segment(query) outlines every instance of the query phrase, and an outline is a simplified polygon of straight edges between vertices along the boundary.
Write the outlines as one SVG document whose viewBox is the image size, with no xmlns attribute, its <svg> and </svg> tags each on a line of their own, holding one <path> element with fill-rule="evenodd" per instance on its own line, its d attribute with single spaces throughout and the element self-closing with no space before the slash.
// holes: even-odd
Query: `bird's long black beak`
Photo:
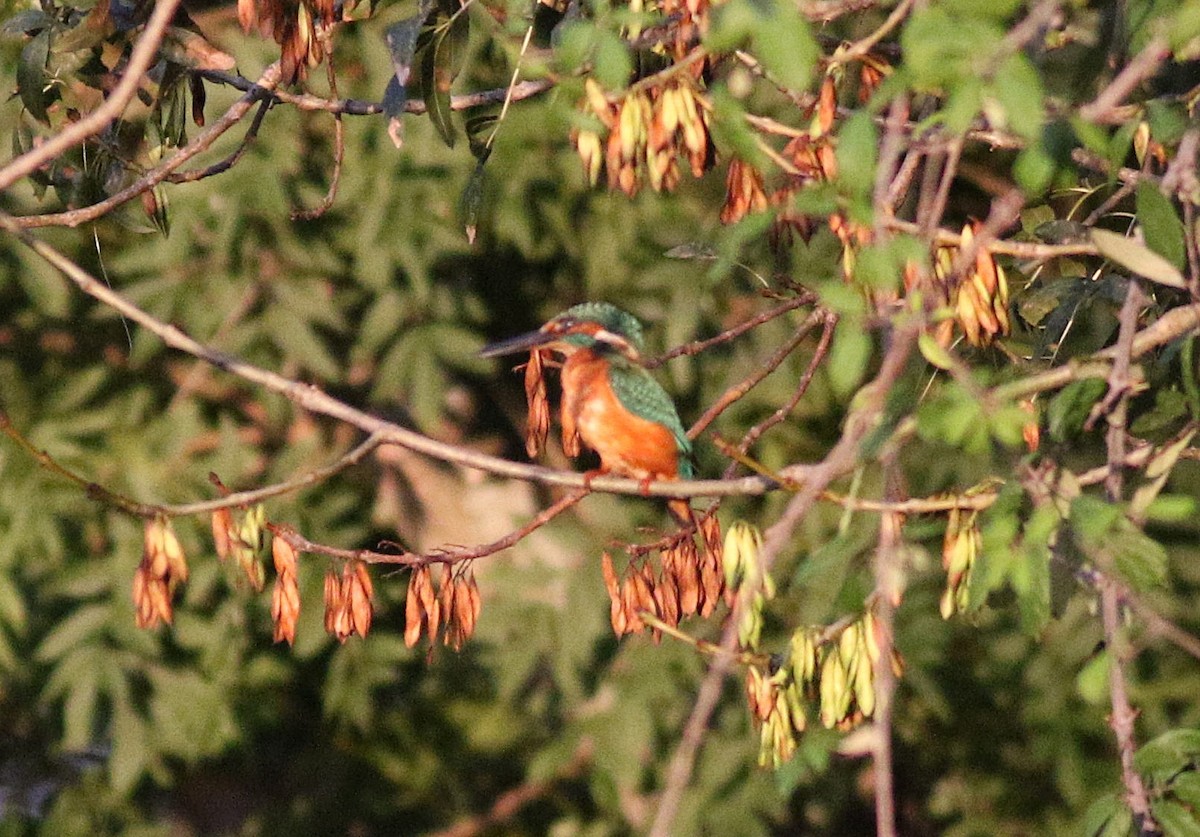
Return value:
<svg viewBox="0 0 1200 837">
<path fill-rule="evenodd" d="M 479 355 L 485 358 L 489 358 L 526 351 L 559 340 L 559 335 L 545 332 L 539 330 L 508 338 L 489 344 L 480 350 Z"/>
</svg>

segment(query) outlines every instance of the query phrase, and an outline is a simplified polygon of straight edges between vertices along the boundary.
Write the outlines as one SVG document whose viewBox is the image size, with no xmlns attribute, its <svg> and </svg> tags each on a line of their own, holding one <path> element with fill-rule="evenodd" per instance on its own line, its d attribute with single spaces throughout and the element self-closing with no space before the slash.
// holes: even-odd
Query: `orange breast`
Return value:
<svg viewBox="0 0 1200 837">
<path fill-rule="evenodd" d="M 630 412 L 621 404 L 612 389 L 606 362 L 590 350 L 582 349 L 572 354 L 565 363 L 562 372 L 562 420 L 565 428 L 575 428 L 583 442 L 599 454 L 603 470 L 640 479 L 655 478 L 675 478 L 679 474 L 675 439 L 667 428 Z"/>
</svg>

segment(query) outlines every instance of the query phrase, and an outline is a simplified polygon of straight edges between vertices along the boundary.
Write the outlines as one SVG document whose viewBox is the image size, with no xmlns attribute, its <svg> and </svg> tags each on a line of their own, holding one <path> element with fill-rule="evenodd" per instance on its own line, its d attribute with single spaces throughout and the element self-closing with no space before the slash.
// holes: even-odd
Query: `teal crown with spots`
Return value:
<svg viewBox="0 0 1200 837">
<path fill-rule="evenodd" d="M 635 317 L 611 304 L 603 302 L 586 302 L 574 306 L 558 315 L 555 319 L 567 318 L 598 323 L 607 331 L 625 338 L 639 353 L 644 349 L 642 324 Z M 587 345 L 590 340 L 586 335 L 569 335 L 563 339 L 575 345 Z"/>
</svg>

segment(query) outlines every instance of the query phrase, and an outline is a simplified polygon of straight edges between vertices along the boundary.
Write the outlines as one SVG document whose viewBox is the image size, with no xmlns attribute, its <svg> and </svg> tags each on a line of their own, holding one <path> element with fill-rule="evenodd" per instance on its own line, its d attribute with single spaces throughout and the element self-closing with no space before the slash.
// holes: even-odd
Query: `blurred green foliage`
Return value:
<svg viewBox="0 0 1200 837">
<path fill-rule="evenodd" d="M 137 631 L 128 589 L 143 544 L 140 526 L 3 439 L 0 455 L 0 834 L 419 834 L 486 812 L 506 790 L 546 780 L 549 788 L 494 829 L 494 834 L 626 835 L 646 828 L 705 663 L 679 642 L 612 638 L 597 556 L 613 541 L 663 523 L 656 504 L 601 496 L 479 568 L 484 606 L 479 631 L 461 653 L 403 646 L 405 574 L 376 573 L 377 617 L 370 637 L 339 646 L 323 634 L 320 611 L 323 558 L 302 557 L 300 629 L 294 649 L 270 645 L 269 600 L 216 560 L 206 519 L 175 523 L 192 568 L 169 629 Z M 649 323 L 652 352 L 712 334 L 764 309 L 760 276 L 800 281 L 843 316 L 828 359 L 793 414 L 751 451 L 767 469 L 822 458 L 881 350 L 860 291 L 894 291 L 914 238 L 862 251 L 854 289 L 842 282 L 840 242 L 823 226 L 781 258 L 768 247 L 764 215 L 720 227 L 721 175 L 684 179 L 675 194 L 626 196 L 587 188 L 569 138 L 581 85 L 564 76 L 559 89 L 513 105 L 496 134 L 468 220 L 461 201 L 492 123 L 403 115 L 404 148 L 392 147 L 384 116 L 345 117 L 345 160 L 334 206 L 317 221 L 291 221 L 291 210 L 318 204 L 332 176 L 332 118 L 277 103 L 233 172 L 156 191 L 170 234 L 136 201 L 93 224 L 38 233 L 147 311 L 204 342 L 439 438 L 520 457 L 520 380 L 476 351 L 584 299 L 612 300 Z M 1179 462 L 1140 526 L 1097 494 L 1068 498 L 1064 510 L 1037 508 L 1014 481 L 981 516 L 982 547 L 964 617 L 940 619 L 942 520 L 930 514 L 907 518 L 908 583 L 895 638 L 906 663 L 895 716 L 897 802 L 902 834 L 1128 833 L 1107 713 L 1109 655 L 1077 569 L 1100 553 L 1156 608 L 1194 635 L 1200 628 L 1200 466 Z M 278 482 L 333 461 L 356 441 L 348 431 L 185 357 L 80 293 L 9 236 L 0 241 L 0 410 L 33 445 L 84 479 L 147 502 L 187 502 L 213 496 L 210 471 L 236 490 Z M 1108 53 L 1138 49 L 1163 25 L 1181 45 L 1197 31 L 1198 3 L 1067 4 L 1068 25 L 1022 51 L 1005 44 L 1025 3 L 960 1 L 925 5 L 893 33 L 895 73 L 839 127 L 836 179 L 796 198 L 806 212 L 870 213 L 884 94 L 904 89 L 931 94 L 922 125 L 961 133 L 981 115 L 1026 143 L 1018 153 L 975 154 L 974 163 L 1026 190 L 1023 240 L 1073 239 L 1081 216 L 1116 188 L 1073 164 L 1072 148 L 1121 163 L 1131 154 L 1132 130 L 1081 123 L 1070 111 L 1093 97 Z M 915 415 L 916 431 L 898 454 L 912 496 L 963 491 L 993 476 L 1006 481 L 1034 459 L 1021 448 L 1024 410 L 981 403 L 977 388 L 1076 358 L 1111 344 L 1131 265 L 1117 257 L 1009 264 L 1015 326 L 1004 350 L 957 351 L 970 362 L 964 381 L 912 364 L 893 391 L 885 421 Z M 682 835 L 857 834 L 873 828 L 870 764 L 840 750 L 842 735 L 811 728 L 792 761 L 775 773 L 756 768 L 757 746 L 737 684 L 731 680 L 711 726 L 675 832 Z M 547 495 L 398 456 L 370 462 L 268 503 L 269 516 L 322 543 L 351 547 L 483 541 L 522 522 Z M 1196 660 L 1148 635 L 1129 671 L 1142 741 L 1137 760 L 1167 833 L 1195 833 L 1200 796 Z M 783 648 L 796 625 L 828 623 L 863 607 L 878 517 L 822 505 L 802 523 L 784 560 L 763 646 Z M 706 37 L 716 49 L 747 48 L 771 78 L 798 91 L 819 85 L 817 51 L 877 28 L 890 9 L 871 8 L 815 28 L 790 3 L 729 0 Z M 530 70 L 587 68 L 610 89 L 621 89 L 646 57 L 626 47 L 630 9 L 596 1 L 525 58 Z M 804 311 L 656 371 L 692 419 L 787 340 Z M 470 6 L 471 27 L 424 48 L 462 66 L 453 93 L 505 86 L 529 10 Z M 1134 433 L 1159 444 L 1200 416 L 1192 336 L 1153 357 L 1130 416 Z M 1104 380 L 1084 378 L 1042 398 L 1044 452 L 1076 473 L 1104 462 L 1103 431 L 1086 423 Z M 347 25 L 336 34 L 340 94 L 379 102 L 396 68 L 381 33 L 415 10 L 381 3 L 376 18 Z M 816 348 L 817 334 L 718 419 L 713 431 L 733 440 L 786 402 Z M 753 147 L 742 113 L 793 113 L 769 84 L 746 94 L 725 67 L 711 81 L 719 152 Z M 1141 185 L 1122 205 L 1144 229 L 1144 249 L 1183 271 L 1187 231 L 1171 199 Z M 99 181 L 50 181 L 0 194 L 3 211 L 30 215 L 94 197 Z M 272 60 L 273 45 L 240 34 L 228 8 L 196 16 L 248 78 Z M 46 94 L 0 105 L 0 131 L 27 148 Z M 1181 102 L 1147 108 L 1151 135 L 1171 148 L 1194 123 Z M 50 59 L 16 36 L 3 41 L 8 88 Z M 787 498 L 729 499 L 721 516 L 771 523 Z M 949 207 L 953 222 L 981 213 L 977 186 L 956 180 Z M 701 473 L 718 474 L 725 460 L 702 438 Z M 210 119 L 237 94 L 207 83 Z M 864 496 L 880 490 L 877 467 L 855 477 Z M 184 142 L 180 103 L 162 148 Z M 231 153 L 238 140 L 226 136 L 210 156 Z M 472 143 L 443 143 L 464 129 Z M 711 637 L 717 624 L 685 627 Z"/>
</svg>

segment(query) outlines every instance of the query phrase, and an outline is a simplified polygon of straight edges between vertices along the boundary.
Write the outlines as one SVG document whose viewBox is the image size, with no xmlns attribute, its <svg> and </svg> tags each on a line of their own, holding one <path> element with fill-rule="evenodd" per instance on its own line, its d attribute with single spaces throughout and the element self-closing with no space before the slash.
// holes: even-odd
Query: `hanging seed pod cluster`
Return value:
<svg viewBox="0 0 1200 837">
<path fill-rule="evenodd" d="M 237 0 L 237 16 L 243 31 L 248 34 L 255 29 L 262 37 L 273 38 L 281 47 L 282 82 L 289 84 L 305 78 L 309 67 L 318 65 L 325 58 L 325 48 L 317 29 L 326 29 L 341 18 L 342 4 L 327 0 L 302 0 L 298 2 L 284 2 L 280 0 Z"/>
<path fill-rule="evenodd" d="M 406 595 L 404 640 L 407 647 L 412 648 L 419 642 L 423 633 L 431 644 L 436 642 L 439 630 L 443 630 L 442 642 L 457 651 L 473 635 L 481 610 L 481 598 L 473 571 L 468 568 L 456 570 L 448 565 L 441 573 L 440 590 L 435 585 L 431 569 L 428 565 L 414 568 L 410 577 Z"/>
<path fill-rule="evenodd" d="M 618 97 L 608 97 L 593 78 L 586 79 L 583 110 L 598 120 L 603 130 L 579 129 L 571 135 L 589 183 L 595 186 L 604 172 L 609 187 L 633 198 L 647 183 L 655 191 L 672 191 L 680 180 L 680 159 L 684 159 L 694 177 L 699 177 L 714 164 L 715 152 L 709 130 L 711 107 L 701 93 L 695 79 L 685 76 L 673 78 L 655 89 L 633 89 Z"/>
<path fill-rule="evenodd" d="M 161 621 L 170 625 L 173 618 L 172 597 L 177 587 L 188 579 L 188 569 L 185 556 L 168 519 L 160 515 L 145 523 L 142 559 L 135 573 L 133 583 L 133 597 L 136 623 L 139 628 L 152 628 Z"/>
<path fill-rule="evenodd" d="M 779 766 L 791 758 L 797 745 L 797 735 L 804 732 L 814 709 L 823 727 L 846 730 L 873 716 L 875 709 L 875 671 L 881 656 L 882 628 L 870 609 L 862 616 L 831 635 L 822 627 L 802 627 L 792 634 L 786 662 L 765 669 L 755 664 L 748 668 L 745 686 L 749 709 L 760 733 L 759 764 Z M 902 671 L 901 658 L 893 652 L 889 663 L 897 677 Z"/>
<path fill-rule="evenodd" d="M 620 576 L 616 574 L 611 555 L 604 552 L 601 561 L 603 575 L 610 602 L 610 619 L 615 636 L 642 632 L 648 627 L 642 615 L 647 614 L 673 628 L 683 619 L 695 615 L 709 617 L 725 595 L 724 577 L 721 570 L 722 552 L 719 523 L 714 515 L 704 517 L 700 524 L 701 546 L 699 550 L 690 534 L 680 538 L 660 552 L 657 572 L 649 559 L 638 564 L 631 561 Z M 657 639 L 660 633 L 654 628 L 654 635 Z"/>
<path fill-rule="evenodd" d="M 372 600 L 374 595 L 373 587 L 366 564 L 361 561 L 346 561 L 342 566 L 340 574 L 331 567 L 325 574 L 324 593 L 325 613 L 324 620 L 325 630 L 343 644 L 350 636 L 357 635 L 365 638 L 370 629 L 373 616 Z"/>
<path fill-rule="evenodd" d="M 981 549 L 982 539 L 978 521 L 978 511 L 954 508 L 949 513 L 943 544 L 943 566 L 946 571 L 946 585 L 940 600 L 940 613 L 945 620 L 955 614 L 965 612 L 969 603 L 969 589 L 974 565 Z"/>
</svg>

